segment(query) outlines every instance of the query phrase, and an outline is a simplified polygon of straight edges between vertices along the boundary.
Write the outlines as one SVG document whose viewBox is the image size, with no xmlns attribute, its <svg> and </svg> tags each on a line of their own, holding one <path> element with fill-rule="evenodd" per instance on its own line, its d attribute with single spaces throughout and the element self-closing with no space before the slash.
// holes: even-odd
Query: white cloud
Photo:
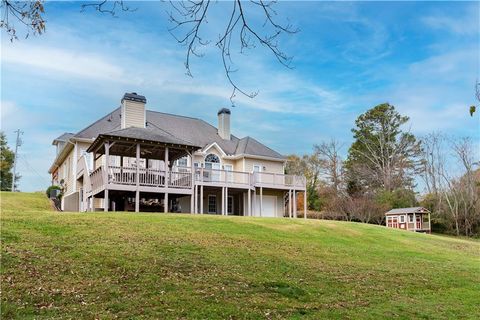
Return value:
<svg viewBox="0 0 480 320">
<path fill-rule="evenodd" d="M 461 17 L 455 16 L 448 16 L 444 14 L 440 14 L 427 16 L 421 19 L 422 23 L 431 28 L 436 30 L 445 31 L 455 34 L 462 35 L 478 35 L 480 25 L 479 24 L 479 10 L 478 3 L 469 7 L 469 10 L 465 11 Z"/>
<path fill-rule="evenodd" d="M 90 54 L 80 50 L 70 50 L 44 46 L 25 45 L 16 42 L 14 45 L 4 47 L 1 57 L 3 64 L 16 64 L 35 69 L 40 69 L 40 71 L 55 72 L 86 78 L 113 81 L 121 81 L 126 78 L 126 73 L 122 68 L 109 62 L 106 58 L 100 55 Z"/>
</svg>

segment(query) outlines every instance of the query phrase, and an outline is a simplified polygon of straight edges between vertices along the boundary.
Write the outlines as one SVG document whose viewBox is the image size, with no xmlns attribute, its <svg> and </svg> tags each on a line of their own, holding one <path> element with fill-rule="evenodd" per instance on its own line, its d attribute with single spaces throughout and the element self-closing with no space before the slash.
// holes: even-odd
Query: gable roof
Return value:
<svg viewBox="0 0 480 320">
<path fill-rule="evenodd" d="M 429 213 L 429 210 L 423 207 L 410 207 L 406 208 L 398 208 L 392 209 L 385 213 L 385 215 L 403 214 L 414 213 Z"/>
<path fill-rule="evenodd" d="M 149 135 L 157 134 L 163 137 L 170 137 L 181 141 L 186 144 L 203 148 L 215 142 L 226 154 L 231 156 L 240 155 L 245 155 L 266 157 L 283 161 L 285 157 L 251 137 L 247 137 L 240 139 L 232 134 L 230 140 L 222 139 L 218 134 L 217 128 L 201 119 L 149 110 L 146 110 L 146 128 L 150 130 L 142 133 Z M 94 140 L 101 134 L 111 133 L 117 131 L 121 131 L 121 108 L 119 107 L 93 123 L 76 133 L 72 138 L 87 139 Z M 132 131 L 129 131 L 130 134 L 136 134 Z"/>
<path fill-rule="evenodd" d="M 58 143 L 59 142 L 64 142 L 68 141 L 71 137 L 75 135 L 74 133 L 64 132 L 66 133 L 64 133 L 55 139 L 53 140 L 52 145 L 54 145 Z"/>
<path fill-rule="evenodd" d="M 253 138 L 248 136 L 243 138 L 238 142 L 237 147 L 235 153 L 238 154 L 250 155 L 284 159 L 285 157 L 280 154 L 272 149 L 262 144 Z"/>
</svg>

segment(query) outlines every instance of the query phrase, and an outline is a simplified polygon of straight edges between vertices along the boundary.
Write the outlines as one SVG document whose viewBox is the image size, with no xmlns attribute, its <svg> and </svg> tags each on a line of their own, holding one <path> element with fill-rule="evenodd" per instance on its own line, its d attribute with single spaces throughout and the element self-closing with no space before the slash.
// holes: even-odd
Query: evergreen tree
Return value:
<svg viewBox="0 0 480 320">
<path fill-rule="evenodd" d="M 12 170 L 14 162 L 14 152 L 8 147 L 6 137 L 4 133 L 0 131 L 0 183 L 1 191 L 11 191 L 12 181 L 12 177 L 13 175 Z"/>
</svg>

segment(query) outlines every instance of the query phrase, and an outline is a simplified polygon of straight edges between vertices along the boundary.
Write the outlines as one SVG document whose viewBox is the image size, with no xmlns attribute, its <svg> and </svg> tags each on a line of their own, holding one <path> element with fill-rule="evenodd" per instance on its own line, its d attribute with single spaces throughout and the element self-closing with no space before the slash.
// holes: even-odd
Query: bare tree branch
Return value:
<svg viewBox="0 0 480 320">
<path fill-rule="evenodd" d="M 244 53 L 246 49 L 254 49 L 257 42 L 272 53 L 279 63 L 290 69 L 292 58 L 279 48 L 278 39 L 282 34 L 293 34 L 299 31 L 289 24 L 283 25 L 275 21 L 276 12 L 273 8 L 275 1 L 267 2 L 253 0 L 249 2 L 255 9 L 260 9 L 266 19 L 260 30 L 252 23 L 246 9 L 246 3 L 238 0 L 232 2 L 226 25 L 215 44 L 220 51 L 225 76 L 233 88 L 230 98 L 232 104 L 237 92 L 251 98 L 255 97 L 259 92 L 247 92 L 239 87 L 232 75 L 238 70 L 233 67 L 234 63 L 231 56 L 232 38 L 235 35 L 239 37 L 240 53 Z M 201 28 L 208 22 L 207 13 L 211 5 L 211 0 L 199 0 L 197 1 L 186 1 L 177 3 L 171 2 L 172 10 L 169 14 L 169 18 L 174 26 L 169 30 L 176 40 L 187 48 L 185 64 L 187 75 L 192 76 L 190 61 L 192 55 L 200 58 L 199 48 L 211 43 L 201 37 Z M 259 35 L 262 30 L 269 32 L 263 36 Z"/>
<path fill-rule="evenodd" d="M 10 37 L 10 41 L 18 40 L 17 32 L 17 28 L 14 22 L 18 22 L 26 28 L 25 38 L 28 38 L 30 34 L 39 35 L 45 32 L 45 21 L 43 18 L 44 9 L 43 0 L 31 1 L 14 1 L 2 0 L 0 5 L 1 15 L 0 28 L 4 29 Z"/>
</svg>

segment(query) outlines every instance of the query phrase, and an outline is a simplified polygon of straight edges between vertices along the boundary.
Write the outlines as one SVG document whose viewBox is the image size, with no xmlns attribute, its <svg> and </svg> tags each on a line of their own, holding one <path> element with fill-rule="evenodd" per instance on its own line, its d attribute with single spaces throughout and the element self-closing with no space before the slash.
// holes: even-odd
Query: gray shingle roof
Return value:
<svg viewBox="0 0 480 320">
<path fill-rule="evenodd" d="M 58 142 L 63 142 L 67 141 L 76 134 L 72 133 L 64 132 L 66 133 L 64 133 L 55 139 L 53 140 L 52 144 L 54 144 Z"/>
<path fill-rule="evenodd" d="M 386 212 L 386 215 L 397 214 L 417 213 L 425 212 L 427 213 L 430 211 L 425 208 L 421 207 L 409 207 L 407 208 L 399 208 L 391 209 L 390 211 Z"/>
<path fill-rule="evenodd" d="M 250 137 L 240 139 L 231 134 L 231 140 L 224 140 L 218 135 L 217 128 L 201 119 L 147 110 L 146 113 L 146 128 L 164 137 L 169 136 L 189 143 L 189 144 L 203 148 L 215 142 L 218 144 L 227 155 L 232 155 L 247 154 L 247 155 L 268 157 L 283 160 L 283 156 L 277 152 Z M 120 117 L 121 109 L 118 108 L 75 134 L 75 138 L 93 139 L 102 134 L 113 131 L 120 130 L 121 126 L 121 121 Z"/>
<path fill-rule="evenodd" d="M 248 136 L 243 138 L 238 142 L 235 154 L 240 154 L 253 155 L 269 157 L 278 158 L 282 159 L 285 158 L 284 156 L 262 144 L 253 138 Z"/>
<path fill-rule="evenodd" d="M 178 144 L 190 146 L 199 147 L 200 146 L 195 145 L 189 141 L 183 140 L 162 132 L 160 130 L 156 130 L 148 128 L 129 127 L 129 128 L 122 129 L 104 133 L 102 135 L 114 137 L 119 137 L 135 139 L 161 142 L 171 144 Z"/>
</svg>

